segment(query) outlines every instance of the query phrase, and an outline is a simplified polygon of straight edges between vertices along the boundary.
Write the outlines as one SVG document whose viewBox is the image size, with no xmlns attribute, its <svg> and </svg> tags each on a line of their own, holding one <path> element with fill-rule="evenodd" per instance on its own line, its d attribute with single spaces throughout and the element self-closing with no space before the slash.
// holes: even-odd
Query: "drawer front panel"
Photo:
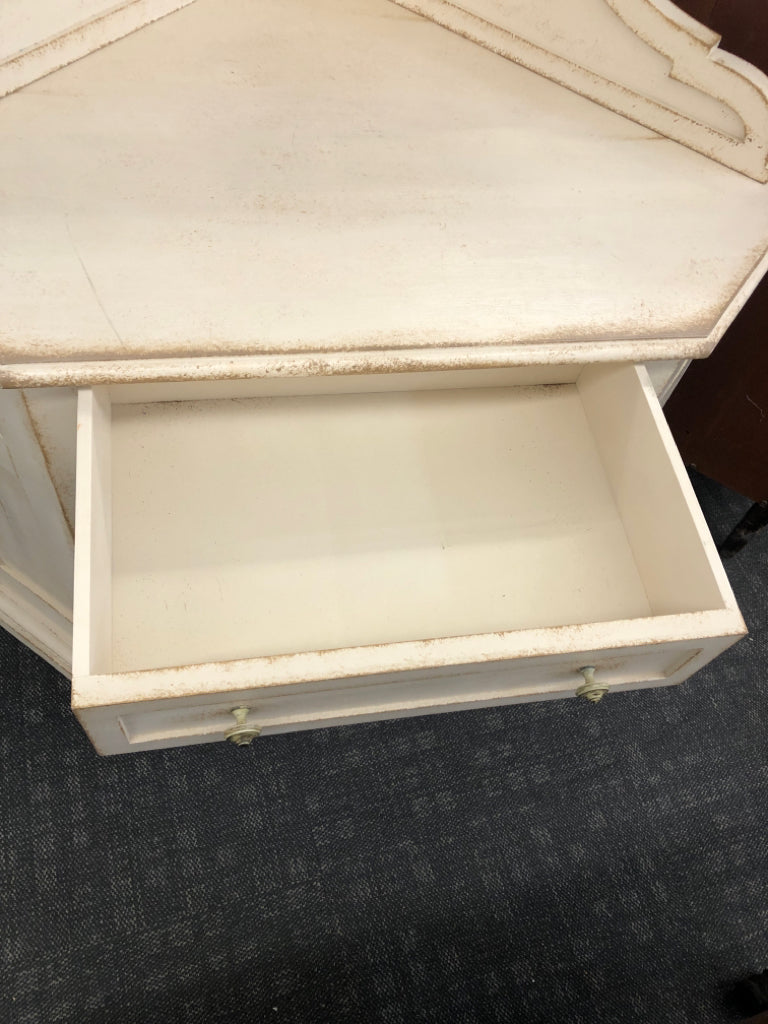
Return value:
<svg viewBox="0 0 768 1024">
<path fill-rule="evenodd" d="M 234 726 L 232 711 L 235 706 L 249 707 L 248 723 L 260 726 L 265 734 L 387 717 L 488 706 L 527 700 L 572 696 L 584 680 L 578 670 L 584 665 L 583 657 L 571 657 L 554 662 L 549 658 L 475 667 L 465 672 L 439 673 L 385 683 L 346 685 L 323 684 L 324 689 L 300 690 L 273 696 L 258 692 L 234 694 L 228 700 L 176 701 L 169 708 L 148 711 L 139 709 L 117 715 L 120 729 L 131 748 L 218 741 Z M 689 662 L 701 653 L 700 649 L 672 650 L 661 647 L 640 653 L 592 659 L 598 681 L 617 689 L 668 684 Z"/>
</svg>

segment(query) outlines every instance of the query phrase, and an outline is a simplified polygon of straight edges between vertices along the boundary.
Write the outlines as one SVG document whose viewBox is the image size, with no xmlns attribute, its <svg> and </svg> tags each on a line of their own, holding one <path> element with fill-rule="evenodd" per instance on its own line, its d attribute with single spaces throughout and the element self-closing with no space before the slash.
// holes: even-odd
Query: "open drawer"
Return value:
<svg viewBox="0 0 768 1024">
<path fill-rule="evenodd" d="M 597 683 L 615 690 L 678 683 L 722 651 L 746 630 L 644 368 L 627 365 L 593 365 L 221 382 L 111 386 L 84 390 L 79 395 L 73 677 L 73 707 L 100 753 L 114 753 L 223 739 L 235 726 L 234 708 L 247 708 L 246 724 L 266 733 L 575 694 L 591 666 Z"/>
</svg>

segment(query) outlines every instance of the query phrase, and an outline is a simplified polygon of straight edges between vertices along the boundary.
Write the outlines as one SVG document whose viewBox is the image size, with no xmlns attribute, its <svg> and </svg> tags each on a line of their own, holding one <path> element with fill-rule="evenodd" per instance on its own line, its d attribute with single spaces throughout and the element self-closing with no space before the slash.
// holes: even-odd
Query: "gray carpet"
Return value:
<svg viewBox="0 0 768 1024">
<path fill-rule="evenodd" d="M 0 636 L 0 828 L 0 936 L 3 961 L 0 1020 L 8 1024 L 175 1022 L 519 1022 L 523 1024 L 717 1024 L 734 1019 L 723 1006 L 723 985 L 768 965 L 768 687 L 766 683 L 768 531 L 727 565 L 752 635 L 682 687 L 608 697 L 598 708 L 569 700 L 266 738 L 243 750 L 224 745 L 98 759 L 68 710 L 67 682 L 11 638 Z M 695 484 L 717 539 L 724 536 L 749 503 L 699 477 Z"/>
</svg>

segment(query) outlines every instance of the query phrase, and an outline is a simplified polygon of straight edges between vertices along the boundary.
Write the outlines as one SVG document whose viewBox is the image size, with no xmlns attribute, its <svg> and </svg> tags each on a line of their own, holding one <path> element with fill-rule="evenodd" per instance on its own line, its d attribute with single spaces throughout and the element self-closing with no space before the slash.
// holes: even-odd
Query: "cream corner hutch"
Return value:
<svg viewBox="0 0 768 1024">
<path fill-rule="evenodd" d="M 768 246 L 768 79 L 717 47 L 718 38 L 665 0 L 475 0 L 206 0 L 108 5 L 101 0 L 9 1 L 0 64 L 0 185 L 3 212 L 0 268 L 0 623 L 72 678 L 72 706 L 100 753 L 117 753 L 447 710 L 672 684 L 689 676 L 744 634 L 744 625 L 662 415 L 658 396 L 686 360 L 708 355 L 765 271 Z"/>
</svg>

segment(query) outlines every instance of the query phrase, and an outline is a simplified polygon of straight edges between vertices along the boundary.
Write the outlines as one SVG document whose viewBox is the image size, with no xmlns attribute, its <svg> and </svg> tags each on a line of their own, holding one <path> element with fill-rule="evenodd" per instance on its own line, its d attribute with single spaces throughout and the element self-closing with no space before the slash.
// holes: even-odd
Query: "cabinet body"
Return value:
<svg viewBox="0 0 768 1024">
<path fill-rule="evenodd" d="M 387 0 L 197 1 L 153 24 L 180 1 L 118 5 L 146 27 L 4 98 L 0 104 L 0 188 L 7 199 L 6 246 L 0 268 L 0 386 L 0 465 L 0 621 L 73 678 L 73 707 L 99 751 L 114 753 L 225 738 L 233 728 L 281 731 L 374 718 L 679 682 L 735 640 L 745 629 L 663 418 L 645 363 L 663 399 L 687 360 L 708 355 L 764 273 L 768 258 L 768 83 L 753 68 L 716 49 L 717 38 L 665 2 L 580 0 L 541 5 Z M 32 74 L 45 53 L 31 51 L 4 75 Z"/>
</svg>

